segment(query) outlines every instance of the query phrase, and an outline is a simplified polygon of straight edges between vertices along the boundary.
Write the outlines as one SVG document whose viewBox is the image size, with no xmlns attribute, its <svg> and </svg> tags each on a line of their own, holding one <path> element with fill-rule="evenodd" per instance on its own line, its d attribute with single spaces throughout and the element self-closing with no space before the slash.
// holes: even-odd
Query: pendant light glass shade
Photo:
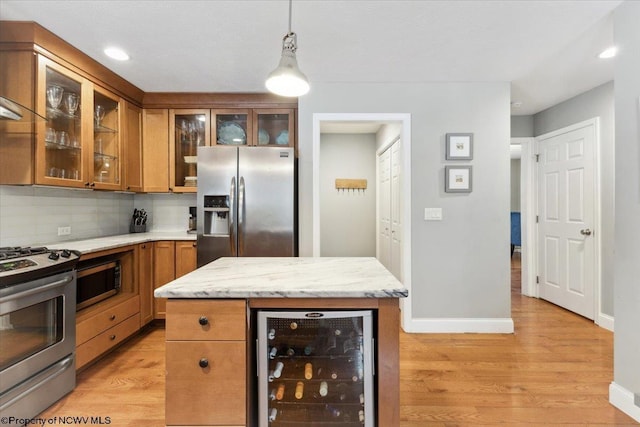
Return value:
<svg viewBox="0 0 640 427">
<path fill-rule="evenodd" d="M 278 95 L 288 97 L 297 97 L 306 94 L 310 88 L 307 78 L 299 69 L 295 53 L 297 49 L 297 37 L 295 33 L 291 31 L 291 0 L 289 2 L 289 32 L 283 37 L 282 54 L 278 67 L 268 75 L 265 85 L 269 91 Z"/>
</svg>

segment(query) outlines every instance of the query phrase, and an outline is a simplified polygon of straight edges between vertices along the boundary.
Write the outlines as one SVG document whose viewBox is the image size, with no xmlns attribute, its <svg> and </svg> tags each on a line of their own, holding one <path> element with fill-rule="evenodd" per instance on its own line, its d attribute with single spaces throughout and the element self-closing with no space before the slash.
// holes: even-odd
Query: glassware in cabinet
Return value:
<svg viewBox="0 0 640 427">
<path fill-rule="evenodd" d="M 197 147 L 210 145 L 210 110 L 195 110 L 170 110 L 170 153 L 170 186 L 172 191 L 187 192 L 195 192 L 197 188 Z"/>
<path fill-rule="evenodd" d="M 42 89 L 40 95 L 39 104 L 45 106 L 41 110 L 47 119 L 46 123 L 38 124 L 40 136 L 39 141 L 38 158 L 41 162 L 35 161 L 38 165 L 37 180 L 40 183 L 60 185 L 78 186 L 82 185 L 83 158 L 82 154 L 83 144 L 81 97 L 83 82 L 81 78 L 56 67 L 51 64 L 43 64 Z"/>
<path fill-rule="evenodd" d="M 266 145 L 289 146 L 293 146 L 294 130 L 294 118 L 292 109 L 258 109 L 253 111 L 254 121 L 256 125 L 255 133 L 254 137 L 255 145 Z"/>
<path fill-rule="evenodd" d="M 372 366 L 373 356 L 371 311 L 327 312 L 280 312 L 258 311 L 258 341 L 259 427 L 296 426 L 375 426 L 375 413 L 373 405 L 373 377 Z"/>
<path fill-rule="evenodd" d="M 106 93 L 95 89 L 93 95 L 93 183 L 95 188 L 106 189 L 119 189 L 121 185 L 121 160 L 120 113 L 120 100 Z"/>
<path fill-rule="evenodd" d="M 230 109 L 228 110 L 212 110 L 212 131 L 214 144 L 221 145 L 253 145 L 253 127 L 251 110 L 247 109 Z"/>
</svg>

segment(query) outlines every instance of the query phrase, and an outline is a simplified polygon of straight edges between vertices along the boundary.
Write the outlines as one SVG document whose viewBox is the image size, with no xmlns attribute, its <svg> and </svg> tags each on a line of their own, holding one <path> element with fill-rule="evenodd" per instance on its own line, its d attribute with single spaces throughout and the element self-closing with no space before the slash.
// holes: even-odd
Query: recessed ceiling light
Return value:
<svg viewBox="0 0 640 427">
<path fill-rule="evenodd" d="M 512 101 L 511 103 L 511 107 L 514 108 L 519 108 L 524 104 L 520 101 Z"/>
<path fill-rule="evenodd" d="M 111 58 L 117 60 L 121 61 L 125 61 L 130 59 L 129 55 L 123 50 L 119 48 L 115 47 L 109 47 L 105 49 L 104 48 L 104 53 Z"/>
<path fill-rule="evenodd" d="M 617 52 L 617 47 L 613 46 L 608 48 L 601 52 L 598 56 L 598 58 L 603 59 L 608 59 L 613 57 L 616 56 Z"/>
</svg>

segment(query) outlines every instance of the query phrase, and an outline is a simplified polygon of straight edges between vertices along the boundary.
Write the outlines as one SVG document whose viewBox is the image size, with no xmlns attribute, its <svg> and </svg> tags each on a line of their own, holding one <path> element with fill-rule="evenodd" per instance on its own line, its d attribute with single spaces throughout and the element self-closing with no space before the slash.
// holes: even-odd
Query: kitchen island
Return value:
<svg viewBox="0 0 640 427">
<path fill-rule="evenodd" d="M 258 426 L 256 379 L 256 326 L 255 313 L 259 310 L 294 310 L 309 311 L 332 310 L 369 310 L 373 312 L 374 347 L 375 417 L 377 426 L 394 427 L 399 425 L 399 299 L 408 295 L 407 289 L 374 258 L 221 258 L 155 290 L 154 297 L 167 298 L 166 337 L 167 342 L 166 425 Z"/>
</svg>

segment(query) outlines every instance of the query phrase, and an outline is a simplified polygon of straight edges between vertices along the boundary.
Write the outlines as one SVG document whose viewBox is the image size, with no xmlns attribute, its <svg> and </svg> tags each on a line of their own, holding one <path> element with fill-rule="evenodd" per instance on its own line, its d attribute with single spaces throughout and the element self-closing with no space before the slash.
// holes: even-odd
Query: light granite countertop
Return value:
<svg viewBox="0 0 640 427">
<path fill-rule="evenodd" d="M 68 241 L 47 245 L 45 246 L 50 249 L 65 249 L 76 250 L 84 254 L 136 244 L 155 241 L 168 240 L 196 240 L 196 235 L 185 232 L 178 232 L 156 232 L 134 233 L 73 241 Z"/>
<path fill-rule="evenodd" d="M 341 257 L 343 258 L 323 257 L 280 258 L 276 257 L 251 257 L 241 258 L 225 257 L 214 261 L 155 290 L 154 297 L 175 298 L 361 298 L 399 298 L 408 296 L 408 290 L 375 258 Z"/>
</svg>

